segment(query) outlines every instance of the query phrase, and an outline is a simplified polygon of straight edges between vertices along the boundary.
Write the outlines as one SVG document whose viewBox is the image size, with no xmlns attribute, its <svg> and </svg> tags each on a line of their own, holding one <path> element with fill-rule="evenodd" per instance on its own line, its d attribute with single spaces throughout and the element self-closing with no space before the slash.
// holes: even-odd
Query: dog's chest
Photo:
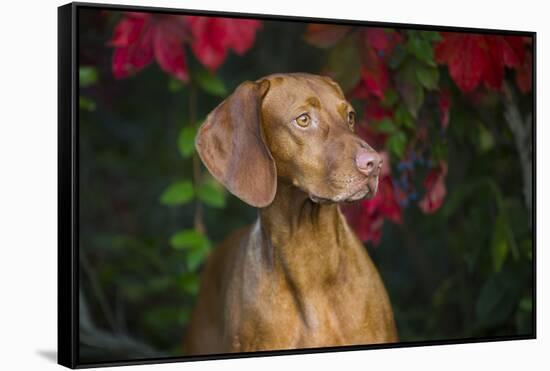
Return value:
<svg viewBox="0 0 550 371">
<path fill-rule="evenodd" d="M 266 275 L 254 285 L 255 300 L 248 301 L 239 307 L 244 311 L 240 317 L 240 329 L 237 333 L 238 344 L 249 350 L 253 349 L 260 345 L 265 346 L 264 341 L 269 341 L 271 348 L 294 348 L 339 345 L 364 343 L 369 334 L 367 326 L 367 310 L 366 292 L 356 287 L 351 282 L 347 286 L 335 284 L 324 288 L 304 288 L 295 286 L 285 278 Z"/>
<path fill-rule="evenodd" d="M 380 300 L 381 283 L 374 267 L 362 245 L 346 231 L 332 241 L 325 240 L 317 241 L 310 239 L 304 246 L 301 238 L 284 240 L 288 245 L 278 245 L 276 240 L 264 241 L 258 222 L 252 229 L 246 244 L 241 246 L 241 271 L 234 273 L 230 292 L 234 293 L 226 304 L 229 309 L 229 326 L 227 326 L 231 349 L 235 351 L 249 351 L 261 349 L 278 349 L 361 344 L 377 342 L 385 336 L 378 321 L 373 322 L 373 316 L 386 310 L 384 300 Z M 334 246 L 326 243 L 339 243 Z"/>
<path fill-rule="evenodd" d="M 255 264 L 246 266 L 249 271 L 242 276 L 247 278 L 242 283 L 244 301 L 238 307 L 242 309 L 241 323 L 240 342 L 246 343 L 246 338 L 250 338 L 255 343 L 267 338 L 275 348 L 279 346 L 308 347 L 361 343 L 363 338 L 369 334 L 366 328 L 368 309 L 368 278 L 360 259 L 364 258 L 361 254 L 357 256 L 349 251 L 342 255 L 331 255 L 326 248 L 317 256 L 302 259 L 303 265 L 288 264 L 275 255 L 270 257 L 269 266 Z M 330 269 L 321 266 L 328 260 L 334 260 Z"/>
</svg>

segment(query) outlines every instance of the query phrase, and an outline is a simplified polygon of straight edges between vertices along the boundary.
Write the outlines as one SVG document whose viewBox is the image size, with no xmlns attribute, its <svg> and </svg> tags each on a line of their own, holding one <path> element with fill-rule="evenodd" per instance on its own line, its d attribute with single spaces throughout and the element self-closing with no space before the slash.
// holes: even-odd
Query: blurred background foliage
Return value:
<svg viewBox="0 0 550 371">
<path fill-rule="evenodd" d="M 80 357 L 82 362 L 104 361 L 181 355 L 182 336 L 199 288 L 202 263 L 227 233 L 254 220 L 256 211 L 228 193 L 203 169 L 193 147 L 196 130 L 206 115 L 241 82 L 277 72 L 306 72 L 330 75 L 339 82 L 359 114 L 358 133 L 384 155 L 387 163 L 376 198 L 345 207 L 345 214 L 377 264 L 391 297 L 401 341 L 460 339 L 531 334 L 533 330 L 532 151 L 532 45 L 529 37 L 451 33 L 285 22 L 114 12 L 88 8 L 79 13 L 80 247 Z"/>
</svg>

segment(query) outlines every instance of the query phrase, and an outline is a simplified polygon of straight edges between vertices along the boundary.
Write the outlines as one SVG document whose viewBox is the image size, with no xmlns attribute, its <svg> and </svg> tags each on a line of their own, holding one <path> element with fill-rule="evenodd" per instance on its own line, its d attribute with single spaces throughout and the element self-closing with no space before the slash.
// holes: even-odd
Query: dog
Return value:
<svg viewBox="0 0 550 371">
<path fill-rule="evenodd" d="M 323 347 L 397 342 L 398 338 L 390 302 L 384 285 L 366 250 L 347 223 L 337 204 L 373 197 L 377 190 L 382 161 L 380 156 L 363 140 L 354 133 L 355 112 L 337 83 L 328 77 L 302 73 L 269 75 L 254 82 L 244 82 L 224 101 L 211 112 L 199 129 L 195 142 L 197 152 L 209 172 L 233 194 L 248 204 L 259 209 L 259 216 L 253 225 L 234 232 L 210 254 L 203 270 L 199 295 L 184 338 L 184 353 L 191 355 Z"/>
</svg>

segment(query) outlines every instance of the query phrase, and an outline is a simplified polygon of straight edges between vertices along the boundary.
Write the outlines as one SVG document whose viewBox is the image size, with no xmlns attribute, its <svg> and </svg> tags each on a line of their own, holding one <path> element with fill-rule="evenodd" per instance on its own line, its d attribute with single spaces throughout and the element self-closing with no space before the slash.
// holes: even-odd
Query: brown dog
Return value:
<svg viewBox="0 0 550 371">
<path fill-rule="evenodd" d="M 354 234 L 339 210 L 337 202 L 352 201 L 373 196 L 377 190 L 381 159 L 370 146 L 354 134 L 355 113 L 337 84 L 327 77 L 305 74 L 277 74 L 252 82 L 245 82 L 210 114 L 198 133 L 196 147 L 203 162 L 211 173 L 232 193 L 250 205 L 260 208 L 259 217 L 254 225 L 235 232 L 218 247 L 210 257 L 204 269 L 198 301 L 191 318 L 184 346 L 186 354 L 205 354 L 395 342 L 397 337 L 391 306 L 386 291 L 377 271 L 362 244 Z"/>
</svg>

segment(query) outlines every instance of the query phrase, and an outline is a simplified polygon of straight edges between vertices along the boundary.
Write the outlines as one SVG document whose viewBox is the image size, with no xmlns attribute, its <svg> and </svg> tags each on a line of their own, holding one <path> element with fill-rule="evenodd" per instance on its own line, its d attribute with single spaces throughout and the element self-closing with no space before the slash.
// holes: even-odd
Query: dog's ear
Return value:
<svg viewBox="0 0 550 371">
<path fill-rule="evenodd" d="M 219 181 L 232 193 L 248 204 L 257 207 L 266 207 L 273 201 L 276 190 L 276 167 L 272 156 L 265 143 L 261 122 L 261 108 L 262 100 L 271 85 L 267 79 L 259 82 L 244 82 L 224 101 L 212 111 L 199 129 L 195 142 L 196 148 L 201 159 L 212 175 Z"/>
</svg>

